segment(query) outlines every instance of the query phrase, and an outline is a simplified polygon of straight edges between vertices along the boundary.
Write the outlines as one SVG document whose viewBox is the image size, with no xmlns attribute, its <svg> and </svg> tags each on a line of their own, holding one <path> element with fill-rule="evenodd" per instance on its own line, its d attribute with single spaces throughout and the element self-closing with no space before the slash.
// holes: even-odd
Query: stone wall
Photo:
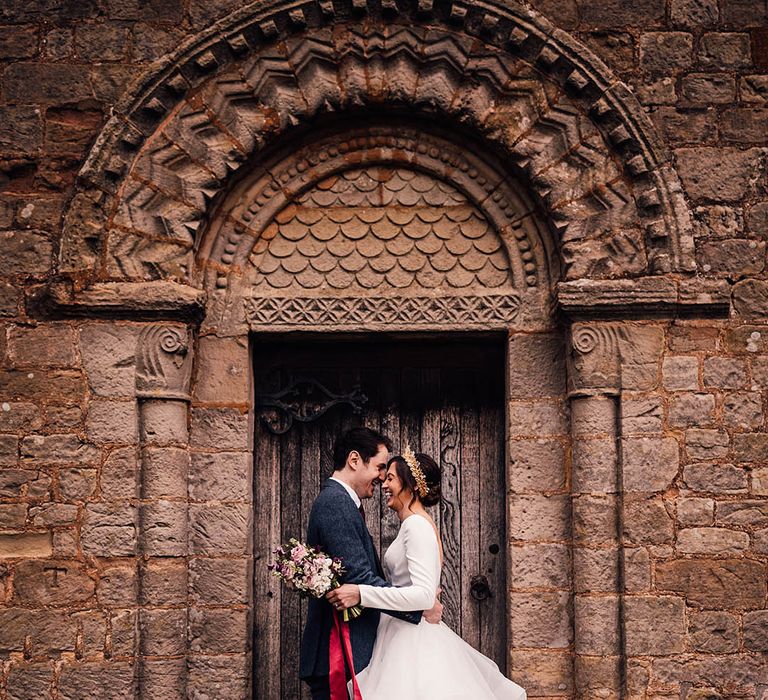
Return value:
<svg viewBox="0 0 768 700">
<path fill-rule="evenodd" d="M 190 397 L 187 388 L 137 384 L 137 349 L 144 324 L 132 321 L 46 320 L 29 304 L 39 286 L 54 277 L 64 209 L 72 194 L 77 173 L 129 78 L 242 4 L 199 0 L 7 0 L 0 9 L 0 698 L 182 697 L 182 678 L 190 698 L 245 697 L 249 679 L 248 616 L 249 479 L 247 405 L 247 348 L 237 341 L 208 338 Z M 728 319 L 645 319 L 622 336 L 618 373 L 608 391 L 577 391 L 570 396 L 571 441 L 562 426 L 550 426 L 567 453 L 563 493 L 572 497 L 555 539 L 574 544 L 573 577 L 549 581 L 534 577 L 530 587 L 573 591 L 574 628 L 552 642 L 552 655 L 513 650 L 510 670 L 536 697 L 618 697 L 616 662 L 623 655 L 627 698 L 768 698 L 768 433 L 765 414 L 768 385 L 768 275 L 765 270 L 768 223 L 768 8 L 763 0 L 538 0 L 533 7 L 594 51 L 639 98 L 672 154 L 692 211 L 699 278 L 727 282 L 732 304 Z M 511 436 L 532 437 L 530 400 L 517 399 L 510 407 Z M 517 512 L 522 528 L 510 531 L 516 545 L 533 542 L 544 553 L 554 538 L 524 532 L 525 515 Z M 213 484 L 205 464 L 216 451 L 221 471 Z M 554 420 L 547 400 L 539 406 L 543 421 Z M 616 460 L 607 459 L 618 436 Z"/>
</svg>

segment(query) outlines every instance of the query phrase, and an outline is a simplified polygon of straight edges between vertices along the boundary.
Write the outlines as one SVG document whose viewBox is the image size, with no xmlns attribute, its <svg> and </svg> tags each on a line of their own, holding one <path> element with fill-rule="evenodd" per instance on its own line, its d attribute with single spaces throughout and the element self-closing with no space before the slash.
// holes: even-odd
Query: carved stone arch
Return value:
<svg viewBox="0 0 768 700">
<path fill-rule="evenodd" d="M 80 174 L 80 188 L 66 216 L 61 270 L 85 272 L 102 279 L 149 280 L 163 278 L 192 282 L 196 278 L 194 252 L 200 244 L 197 234 L 216 196 L 229 188 L 233 172 L 253 168 L 263 147 L 321 114 L 385 105 L 397 106 L 469 128 L 503 156 L 537 197 L 559 237 L 564 279 L 632 277 L 693 269 L 689 214 L 668 156 L 636 99 L 590 51 L 531 11 L 509 2 L 477 4 L 389 1 L 374 5 L 362 0 L 320 1 L 300 4 L 259 3 L 229 17 L 164 61 L 156 72 L 140 80 L 119 105 Z"/>
<path fill-rule="evenodd" d="M 283 324 L 276 311 L 289 303 L 295 308 L 309 305 L 315 312 L 306 314 L 305 324 L 324 326 L 343 310 L 364 308 L 367 326 L 394 322 L 439 325 L 462 319 L 467 326 L 516 321 L 522 305 L 525 319 L 547 318 L 552 280 L 557 278 L 557 254 L 546 226 L 524 189 L 496 162 L 425 125 L 391 122 L 307 134 L 306 141 L 279 152 L 235 186 L 217 207 L 211 223 L 203 232 L 196 257 L 196 270 L 205 279 L 194 280 L 214 297 L 227 296 L 223 308 L 229 313 L 245 300 L 251 326 Z M 399 318 L 393 317 L 397 296 L 407 303 Z M 481 298 L 462 314 L 457 308 L 480 294 Z M 335 312 L 318 306 L 321 300 L 333 301 Z M 382 297 L 390 299 L 386 307 L 377 307 Z M 208 323 L 218 322 L 213 313 Z"/>
</svg>

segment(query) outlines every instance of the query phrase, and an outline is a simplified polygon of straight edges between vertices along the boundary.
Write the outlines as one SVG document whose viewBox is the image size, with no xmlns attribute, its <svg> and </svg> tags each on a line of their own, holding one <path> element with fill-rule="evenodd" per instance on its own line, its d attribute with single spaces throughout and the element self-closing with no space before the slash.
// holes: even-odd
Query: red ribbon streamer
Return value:
<svg viewBox="0 0 768 700">
<path fill-rule="evenodd" d="M 362 700 L 354 669 L 349 628 L 348 624 L 341 619 L 341 614 L 334 609 L 333 614 L 334 625 L 331 630 L 329 649 L 329 680 L 331 700 L 349 700 L 346 676 L 346 661 L 350 670 L 353 689 L 353 700 Z"/>
</svg>

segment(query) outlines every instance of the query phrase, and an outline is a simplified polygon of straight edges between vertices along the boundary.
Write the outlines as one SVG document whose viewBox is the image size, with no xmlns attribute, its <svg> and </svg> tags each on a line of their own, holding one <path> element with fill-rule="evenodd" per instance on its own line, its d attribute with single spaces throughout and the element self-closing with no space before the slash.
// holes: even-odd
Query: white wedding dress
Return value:
<svg viewBox="0 0 768 700">
<path fill-rule="evenodd" d="M 357 675 L 363 700 L 526 700 L 525 690 L 504 676 L 495 663 L 468 644 L 443 623 L 435 625 L 423 620 L 417 625 L 382 614 L 370 664 Z M 441 568 L 439 544 L 433 526 L 425 517 L 414 514 L 404 520 L 397 536 L 384 556 L 384 567 L 387 578 L 395 587 L 389 588 L 360 585 L 361 604 L 367 607 L 403 611 L 427 610 L 433 606 L 440 579 Z"/>
</svg>

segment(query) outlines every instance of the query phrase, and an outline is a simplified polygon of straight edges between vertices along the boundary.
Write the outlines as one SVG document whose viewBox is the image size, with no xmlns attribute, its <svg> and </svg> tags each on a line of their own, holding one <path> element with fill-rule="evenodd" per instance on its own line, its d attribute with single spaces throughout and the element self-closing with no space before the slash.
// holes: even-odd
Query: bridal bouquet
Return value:
<svg viewBox="0 0 768 700">
<path fill-rule="evenodd" d="M 267 567 L 274 575 L 281 579 L 288 588 L 296 591 L 303 597 L 323 598 L 328 592 L 340 586 L 340 577 L 345 571 L 341 560 L 330 556 L 291 537 L 288 542 L 273 550 L 276 560 Z M 362 612 L 362 607 L 358 605 L 343 611 L 343 618 L 345 622 L 358 617 Z"/>
</svg>

